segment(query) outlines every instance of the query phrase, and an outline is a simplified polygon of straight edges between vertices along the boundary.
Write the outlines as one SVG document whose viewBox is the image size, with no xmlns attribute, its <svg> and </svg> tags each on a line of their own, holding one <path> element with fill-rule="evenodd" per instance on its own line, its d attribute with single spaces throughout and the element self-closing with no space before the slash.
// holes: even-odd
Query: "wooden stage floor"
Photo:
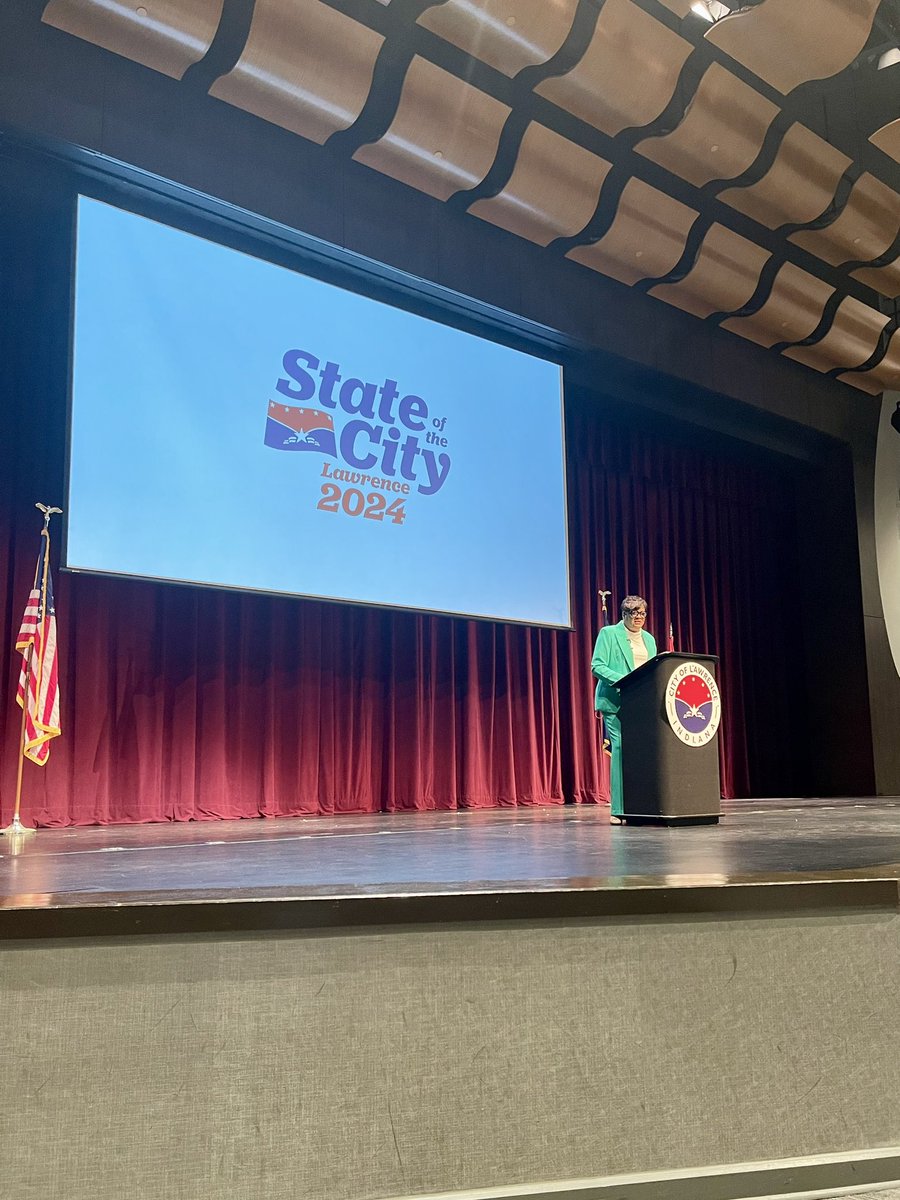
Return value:
<svg viewBox="0 0 900 1200">
<path fill-rule="evenodd" d="M 742 801 L 726 803 L 720 825 L 679 828 L 611 827 L 607 809 L 591 806 L 117 826 L 44 830 L 14 846 L 0 838 L 0 937 L 321 927 L 352 924 L 731 911 L 806 907 L 896 905 L 900 883 L 900 797 L 829 800 Z"/>
</svg>

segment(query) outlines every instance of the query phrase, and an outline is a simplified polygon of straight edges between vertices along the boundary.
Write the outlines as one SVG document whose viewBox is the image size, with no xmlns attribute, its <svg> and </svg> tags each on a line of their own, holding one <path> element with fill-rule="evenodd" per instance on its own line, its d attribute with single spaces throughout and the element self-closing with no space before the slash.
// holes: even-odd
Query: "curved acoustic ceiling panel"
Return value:
<svg viewBox="0 0 900 1200">
<path fill-rule="evenodd" d="M 809 346 L 793 346 L 784 351 L 786 356 L 822 372 L 834 369 L 836 363 L 850 367 L 859 367 L 869 360 L 876 348 L 880 336 L 889 318 L 851 297 L 845 297 L 839 304 L 830 328 L 822 339 Z"/>
<path fill-rule="evenodd" d="M 803 82 L 831 77 L 850 64 L 866 43 L 881 0 L 764 0 L 764 2 L 716 22 L 705 34 L 707 39 L 781 92 L 786 94 Z"/>
<path fill-rule="evenodd" d="M 446 200 L 457 191 L 473 187 L 485 177 L 495 158 L 501 130 L 511 110 L 507 106 L 417 55 L 410 64 L 393 121 L 383 137 L 356 150 L 353 157 L 363 163 L 442 200 Z"/>
<path fill-rule="evenodd" d="M 838 375 L 841 380 L 873 394 L 886 390 L 900 390 L 900 331 L 895 331 L 890 340 L 885 354 L 878 366 L 869 371 L 856 373 L 849 372 Z"/>
<path fill-rule="evenodd" d="M 900 118 L 899 118 L 884 125 L 870 135 L 869 141 L 900 164 Z"/>
<path fill-rule="evenodd" d="M 368 96 L 376 59 L 384 38 L 317 0 L 305 4 L 298 14 L 293 0 L 256 0 L 250 32 L 239 61 L 229 73 L 219 78 L 210 89 L 210 94 L 315 142 L 324 143 L 331 134 L 354 123 Z"/>
<path fill-rule="evenodd" d="M 655 285 L 649 294 L 703 319 L 716 312 L 732 312 L 744 306 L 756 290 L 761 270 L 770 256 L 767 251 L 721 225 L 715 224 L 707 232 L 692 268 L 680 281 Z"/>
<path fill-rule="evenodd" d="M 525 67 L 545 63 L 559 50 L 571 28 L 578 5 L 578 0 L 499 0 L 448 0 L 420 14 L 419 23 L 469 54 L 509 76 L 514 76 Z"/>
<path fill-rule="evenodd" d="M 574 247 L 567 252 L 568 258 L 626 284 L 634 284 L 642 280 L 661 278 L 671 273 L 683 256 L 688 235 L 699 213 L 634 177 L 624 187 L 613 221 L 605 235 L 591 243 Z"/>
<path fill-rule="evenodd" d="M 801 341 L 810 336 L 820 323 L 826 303 L 834 293 L 833 287 L 791 263 L 785 263 L 779 269 L 768 297 L 756 313 L 742 317 L 732 317 L 722 322 L 722 327 L 767 348 L 779 343 L 788 343 Z"/>
<path fill-rule="evenodd" d="M 852 276 L 881 294 L 888 298 L 894 299 L 900 296 L 900 255 L 891 262 L 881 267 L 860 268 L 852 271 Z"/>
<path fill-rule="evenodd" d="M 796 232 L 789 239 L 828 263 L 834 265 L 852 261 L 867 262 L 885 253 L 895 240 L 900 229 L 900 195 L 870 174 L 863 174 L 856 183 L 845 206 L 833 221 L 822 229 Z"/>
<path fill-rule="evenodd" d="M 692 49 L 691 45 L 629 0 L 607 0 L 601 9 L 591 42 L 581 60 L 565 74 L 548 78 L 536 85 L 535 91 L 592 126 L 614 136 L 625 128 L 644 126 L 659 116 L 673 96 L 681 70 Z"/>
<path fill-rule="evenodd" d="M 815 220 L 828 208 L 843 175 L 851 165 L 851 160 L 801 124 L 794 122 L 786 132 L 771 166 L 758 181 L 745 187 L 732 187 L 719 193 L 720 199 L 772 230 L 786 224 L 804 224 Z"/>
<path fill-rule="evenodd" d="M 496 196 L 477 200 L 467 211 L 481 218 L 544 246 L 556 238 L 573 236 L 585 227 L 595 210 L 603 182 L 612 165 L 534 121 L 523 136 L 514 170 L 507 184 Z"/>
<path fill-rule="evenodd" d="M 179 80 L 188 68 L 207 53 L 220 22 L 224 0 L 192 0 L 189 4 L 181 0 L 147 0 L 146 6 L 138 4 L 112 3 L 108 0 L 49 0 L 41 19 L 46 23 Z"/>
<path fill-rule="evenodd" d="M 712 64 L 705 73 L 684 118 L 673 132 L 664 136 L 645 139 L 636 145 L 636 150 L 696 186 L 702 186 L 713 180 L 732 179 L 742 174 L 757 158 L 767 131 L 779 111 L 776 106 L 717 64 Z"/>
<path fill-rule="evenodd" d="M 711 25 L 690 13 L 696 0 L 376 0 L 47 0 L 43 22 L 172 77 L 194 88 L 315 143 L 329 143 L 328 169 L 343 155 L 369 167 L 582 266 L 630 286 L 745 339 L 869 392 L 900 384 L 899 312 L 891 300 L 900 293 L 900 135 L 896 111 L 866 110 L 868 139 L 847 110 L 833 107 L 826 89 L 796 85 L 836 73 L 856 58 L 855 69 L 826 86 L 854 98 L 865 80 L 875 78 L 868 100 L 888 94 L 888 74 L 875 68 L 885 28 L 900 20 L 900 0 L 852 0 L 762 0 Z"/>
</svg>

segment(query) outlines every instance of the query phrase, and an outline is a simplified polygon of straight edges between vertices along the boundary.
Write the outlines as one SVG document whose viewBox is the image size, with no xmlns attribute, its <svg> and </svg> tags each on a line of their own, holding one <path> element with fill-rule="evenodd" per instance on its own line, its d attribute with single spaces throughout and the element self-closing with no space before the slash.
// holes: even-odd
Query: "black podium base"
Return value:
<svg viewBox="0 0 900 1200">
<path fill-rule="evenodd" d="M 623 823 L 633 825 L 659 825 L 671 827 L 682 826 L 708 825 L 719 823 L 720 818 L 718 814 L 704 814 L 700 815 L 694 814 L 682 816 L 635 814 L 623 814 L 621 818 Z"/>
</svg>

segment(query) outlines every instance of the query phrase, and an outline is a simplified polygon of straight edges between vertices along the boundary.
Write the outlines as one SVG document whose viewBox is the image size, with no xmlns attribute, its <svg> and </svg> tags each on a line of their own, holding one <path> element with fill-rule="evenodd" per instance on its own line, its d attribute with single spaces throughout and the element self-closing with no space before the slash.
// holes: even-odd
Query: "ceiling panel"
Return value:
<svg viewBox="0 0 900 1200">
<path fill-rule="evenodd" d="M 628 0 L 605 0 L 592 39 L 584 55 L 576 65 L 563 75 L 550 77 L 537 84 L 535 91 L 592 126 L 612 136 L 629 127 L 641 127 L 658 117 L 672 98 L 682 68 L 692 49 L 690 44 Z"/>
<path fill-rule="evenodd" d="M 667 276 L 676 266 L 684 253 L 688 235 L 698 215 L 695 211 L 638 179 L 630 179 L 623 190 L 613 221 L 605 235 L 593 242 L 570 249 L 566 257 L 626 284 Z"/>
<path fill-rule="evenodd" d="M 870 135 L 869 140 L 884 153 L 900 163 L 900 119 L 896 119 L 882 126 Z"/>
<path fill-rule="evenodd" d="M 495 158 L 501 131 L 510 111 L 509 107 L 422 58 L 416 56 L 409 66 L 393 121 L 383 137 L 356 150 L 353 157 L 363 163 L 435 197 L 446 200 L 457 191 L 470 188 L 483 180 Z"/>
<path fill-rule="evenodd" d="M 786 356 L 822 372 L 833 370 L 838 364 L 847 368 L 858 367 L 869 360 L 876 348 L 881 333 L 888 321 L 888 317 L 875 311 L 852 297 L 845 297 L 839 304 L 831 327 L 821 340 L 810 346 L 794 346 L 783 351 Z"/>
<path fill-rule="evenodd" d="M 329 149 L 329 165 L 346 156 L 541 248 L 650 295 L 753 342 L 869 392 L 897 381 L 900 274 L 900 66 L 878 70 L 885 46 L 900 42 L 900 0 L 763 0 L 711 24 L 696 15 L 693 0 L 448 0 L 431 4 L 377 0 L 150 0 L 132 5 L 112 0 L 48 0 L 43 22 L 171 77 L 171 87 L 191 87 Z"/>
<path fill-rule="evenodd" d="M 850 64 L 866 44 L 880 0 L 766 0 L 760 4 L 719 20 L 705 33 L 706 38 L 782 93 L 787 93 L 805 81 L 828 78 Z"/>
<path fill-rule="evenodd" d="M 794 123 L 786 132 L 771 166 L 758 181 L 745 187 L 728 188 L 719 193 L 720 199 L 770 229 L 789 223 L 809 223 L 825 212 L 833 198 L 843 175 L 851 165 L 851 159 L 799 123 Z"/>
<path fill-rule="evenodd" d="M 767 348 L 777 344 L 801 341 L 810 336 L 820 324 L 825 306 L 834 292 L 833 287 L 790 263 L 785 263 L 779 269 L 768 297 L 757 313 L 742 317 L 731 317 L 723 322 L 722 327 Z"/>
<path fill-rule="evenodd" d="M 713 180 L 735 178 L 747 170 L 757 158 L 767 131 L 779 111 L 775 105 L 717 64 L 713 64 L 706 71 L 682 121 L 672 133 L 637 143 L 636 150 L 696 186 L 702 186 Z"/>
<path fill-rule="evenodd" d="M 384 38 L 317 0 L 305 3 L 298 14 L 295 0 L 256 0 L 250 32 L 242 53 L 234 68 L 216 81 L 210 89 L 210 94 L 317 143 L 324 143 L 336 130 L 345 129 L 356 120 L 369 94 L 375 62 Z"/>
<path fill-rule="evenodd" d="M 890 340 L 886 354 L 877 367 L 867 372 L 855 373 L 844 373 L 838 377 L 843 381 L 874 394 L 886 389 L 895 390 L 900 389 L 900 331 L 895 331 Z"/>
<path fill-rule="evenodd" d="M 578 7 L 578 0 L 447 0 L 428 9 L 418 17 L 418 23 L 480 60 L 509 76 L 513 76 L 526 67 L 545 63 L 560 49 L 570 30 Z"/>
<path fill-rule="evenodd" d="M 556 238 L 573 236 L 585 227 L 595 210 L 603 182 L 612 165 L 534 121 L 528 127 L 521 142 L 514 170 L 506 186 L 494 197 L 477 200 L 468 210 L 472 214 L 544 246 Z"/>
<path fill-rule="evenodd" d="M 900 255 L 891 262 L 881 267 L 861 268 L 852 271 L 852 276 L 874 289 L 884 296 L 893 299 L 900 296 Z"/>
<path fill-rule="evenodd" d="M 147 0 L 146 4 L 112 3 L 108 0 L 50 0 L 41 17 L 45 23 L 179 80 L 188 67 L 197 62 L 208 52 L 220 21 L 224 0 L 156 0 Z"/>
<path fill-rule="evenodd" d="M 900 195 L 870 174 L 864 174 L 855 184 L 845 206 L 831 223 L 821 229 L 796 232 L 789 239 L 830 264 L 837 265 L 851 261 L 867 262 L 885 253 L 895 240 L 900 229 Z"/>
<path fill-rule="evenodd" d="M 731 312 L 744 306 L 756 290 L 761 270 L 770 256 L 767 251 L 721 225 L 715 224 L 707 232 L 693 266 L 681 281 L 656 285 L 649 294 L 703 319 L 715 312 Z"/>
</svg>

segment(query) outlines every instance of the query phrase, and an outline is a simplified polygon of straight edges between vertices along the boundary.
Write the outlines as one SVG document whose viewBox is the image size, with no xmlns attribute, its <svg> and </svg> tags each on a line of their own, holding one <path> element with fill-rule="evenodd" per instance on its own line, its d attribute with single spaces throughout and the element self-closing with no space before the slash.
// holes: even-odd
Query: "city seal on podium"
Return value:
<svg viewBox="0 0 900 1200">
<path fill-rule="evenodd" d="M 681 664 L 673 671 L 666 688 L 665 698 L 666 712 L 670 726 L 679 739 L 687 745 L 698 747 L 706 745 L 716 735 L 721 719 L 721 698 L 715 679 L 709 671 L 699 663 L 689 661 Z"/>
</svg>

